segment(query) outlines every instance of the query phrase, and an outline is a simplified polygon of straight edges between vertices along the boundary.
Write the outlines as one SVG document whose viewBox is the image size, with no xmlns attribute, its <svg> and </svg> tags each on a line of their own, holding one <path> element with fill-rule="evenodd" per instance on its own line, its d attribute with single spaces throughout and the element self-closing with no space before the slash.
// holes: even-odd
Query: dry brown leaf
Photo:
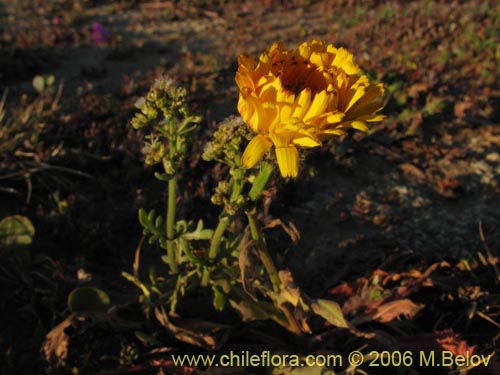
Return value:
<svg viewBox="0 0 500 375">
<path fill-rule="evenodd" d="M 299 242 L 300 238 L 300 233 L 296 227 L 291 221 L 287 224 L 283 223 L 283 221 L 279 219 L 273 219 L 268 221 L 267 221 L 265 225 L 265 228 L 273 228 L 277 226 L 281 226 L 282 228 L 287 234 L 290 238 L 295 244 Z"/>
<path fill-rule="evenodd" d="M 471 111 L 474 107 L 474 103 L 471 99 L 467 99 L 465 100 L 456 102 L 454 106 L 454 113 L 456 117 L 461 118 L 465 117 L 467 113 L 467 112 Z"/>
<path fill-rule="evenodd" d="M 420 182 L 424 181 L 426 178 L 425 174 L 417 167 L 414 165 L 410 163 L 404 163 L 398 166 L 398 167 L 405 175 L 414 177 L 414 178 Z"/>
<path fill-rule="evenodd" d="M 411 85 L 408 90 L 408 95 L 413 98 L 418 98 L 421 92 L 424 92 L 428 90 L 428 85 L 424 83 L 416 83 L 412 85 Z"/>
<path fill-rule="evenodd" d="M 281 283 L 280 287 L 281 291 L 280 295 L 288 302 L 293 306 L 296 307 L 299 305 L 301 298 L 300 289 L 297 287 L 289 270 L 279 270 L 279 276 Z"/>
<path fill-rule="evenodd" d="M 159 322 L 173 334 L 178 340 L 200 347 L 208 349 L 216 349 L 217 343 L 213 335 L 216 331 L 220 330 L 223 326 L 214 324 L 209 327 L 203 327 L 191 325 L 193 326 L 184 328 L 176 325 L 171 322 L 164 309 L 161 307 L 155 309 L 155 315 Z M 210 324 L 207 322 L 199 322 L 201 323 Z"/>
<path fill-rule="evenodd" d="M 239 246 L 239 258 L 240 274 L 240 278 L 243 288 L 248 295 L 255 301 L 257 301 L 257 297 L 255 295 L 255 290 L 252 284 L 247 276 L 247 266 L 250 262 L 248 256 L 249 258 L 249 248 L 255 245 L 255 241 L 251 240 L 248 232 L 246 232 Z"/>
<path fill-rule="evenodd" d="M 436 338 L 436 342 L 445 350 L 451 351 L 455 356 L 460 355 L 473 355 L 475 348 L 475 346 L 469 346 L 465 340 L 460 340 L 460 334 L 455 333 L 452 329 L 448 329 L 444 331 L 435 332 L 438 337 Z"/>
<path fill-rule="evenodd" d="M 411 300 L 407 299 L 402 299 L 400 300 L 392 301 L 384 304 L 378 307 L 373 315 L 373 319 L 377 320 L 383 323 L 389 322 L 395 319 L 399 319 L 402 314 L 407 320 L 412 318 L 425 306 L 422 304 L 414 304 Z"/>
<path fill-rule="evenodd" d="M 346 282 L 342 282 L 342 283 L 333 288 L 329 290 L 329 294 L 338 295 L 342 295 L 349 296 L 353 295 L 354 291 L 352 287 Z"/>
<path fill-rule="evenodd" d="M 73 325 L 73 320 L 76 314 L 74 313 L 70 315 L 63 321 L 51 330 L 46 336 L 46 341 L 43 347 L 43 351 L 45 359 L 48 363 L 54 364 L 58 367 L 64 365 L 67 358 L 69 342 L 68 336 L 65 330 L 69 327 Z"/>
</svg>

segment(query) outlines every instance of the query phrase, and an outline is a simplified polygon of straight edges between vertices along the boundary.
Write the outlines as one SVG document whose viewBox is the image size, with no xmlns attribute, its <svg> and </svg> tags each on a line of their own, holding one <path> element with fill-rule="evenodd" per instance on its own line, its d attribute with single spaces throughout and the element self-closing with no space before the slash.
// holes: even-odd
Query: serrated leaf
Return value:
<svg viewBox="0 0 500 375">
<path fill-rule="evenodd" d="M 110 304 L 110 300 L 108 295 L 100 289 L 93 287 L 82 287 L 74 289 L 69 295 L 67 302 L 69 308 L 71 312 L 81 312 L 85 311 L 104 312 L 106 311 Z"/>
<path fill-rule="evenodd" d="M 213 230 L 209 229 L 204 229 L 203 226 L 204 225 L 202 220 L 199 220 L 196 228 L 194 231 L 183 234 L 182 237 L 187 240 L 202 240 L 211 239 L 213 234 Z"/>
<path fill-rule="evenodd" d="M 0 246 L 7 248 L 21 248 L 29 245 L 32 243 L 35 232 L 34 226 L 33 225 L 29 218 L 19 215 L 12 215 L 14 216 L 9 216 L 0 221 Z"/>
<path fill-rule="evenodd" d="M 348 328 L 349 326 L 348 322 L 346 321 L 341 308 L 336 302 L 329 300 L 319 299 L 314 302 L 311 305 L 312 310 L 318 315 L 322 317 L 331 324 L 337 327 L 342 328 Z"/>
</svg>

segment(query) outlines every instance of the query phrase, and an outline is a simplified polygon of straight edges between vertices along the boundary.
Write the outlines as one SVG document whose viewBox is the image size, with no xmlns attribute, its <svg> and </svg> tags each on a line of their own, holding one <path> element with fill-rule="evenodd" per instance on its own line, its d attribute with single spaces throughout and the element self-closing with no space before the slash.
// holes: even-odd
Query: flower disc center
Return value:
<svg viewBox="0 0 500 375">
<path fill-rule="evenodd" d="M 275 74 L 281 81 L 284 88 L 291 93 L 297 95 L 306 88 L 310 89 L 313 95 L 327 88 L 328 84 L 322 71 L 314 64 L 300 56 L 293 55 L 291 56 L 282 56 L 278 59 L 273 59 L 272 68 L 273 74 Z"/>
</svg>

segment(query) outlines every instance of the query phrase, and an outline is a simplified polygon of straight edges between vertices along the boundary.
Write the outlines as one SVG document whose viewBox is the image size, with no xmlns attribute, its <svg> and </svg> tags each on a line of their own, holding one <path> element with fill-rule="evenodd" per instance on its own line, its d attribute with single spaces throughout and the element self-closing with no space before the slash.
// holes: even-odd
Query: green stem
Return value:
<svg viewBox="0 0 500 375">
<path fill-rule="evenodd" d="M 178 273 L 177 264 L 175 244 L 174 240 L 175 234 L 176 208 L 176 196 L 177 178 L 175 174 L 168 180 L 168 192 L 167 215 L 166 225 L 167 243 L 167 255 L 171 273 Z M 172 119 L 169 124 L 170 147 L 169 151 L 170 161 L 173 162 L 176 155 L 176 136 L 175 121 Z"/>
<path fill-rule="evenodd" d="M 230 219 L 224 210 L 221 215 L 217 226 L 213 234 L 208 255 L 209 263 L 213 263 L 216 259 L 220 248 L 220 244 L 222 240 L 225 230 L 230 223 Z M 210 270 L 207 268 L 205 268 L 202 275 L 201 286 L 205 287 L 209 285 L 210 277 Z"/>
<path fill-rule="evenodd" d="M 168 195 L 167 218 L 166 222 L 167 244 L 167 251 L 168 263 L 170 267 L 172 273 L 177 273 L 177 266 L 175 250 L 175 241 L 174 243 L 175 230 L 174 226 L 175 224 L 176 202 L 176 184 L 177 180 L 175 176 L 172 176 L 168 182 Z"/>
<path fill-rule="evenodd" d="M 278 274 L 277 270 L 267 248 L 267 246 L 263 234 L 257 221 L 256 216 L 255 209 L 250 212 L 246 212 L 250 227 L 252 239 L 257 242 L 257 246 L 260 258 L 268 274 L 270 279 L 273 286 L 273 292 L 279 293 L 281 283 Z"/>
<path fill-rule="evenodd" d="M 229 224 L 230 223 L 230 219 L 224 211 L 220 218 L 217 226 L 214 232 L 211 242 L 209 252 L 209 261 L 214 261 L 217 257 L 221 242 L 224 232 Z"/>
<path fill-rule="evenodd" d="M 273 286 L 273 291 L 276 293 L 280 293 L 280 288 L 281 282 L 277 270 L 267 247 L 264 236 L 256 217 L 256 211 L 254 210 L 246 212 L 250 227 L 252 239 L 256 241 L 260 258 L 268 274 Z M 288 322 L 285 327 L 297 335 L 301 335 L 302 331 L 299 324 L 287 305 L 280 305 L 279 307 L 284 314 Z"/>
</svg>

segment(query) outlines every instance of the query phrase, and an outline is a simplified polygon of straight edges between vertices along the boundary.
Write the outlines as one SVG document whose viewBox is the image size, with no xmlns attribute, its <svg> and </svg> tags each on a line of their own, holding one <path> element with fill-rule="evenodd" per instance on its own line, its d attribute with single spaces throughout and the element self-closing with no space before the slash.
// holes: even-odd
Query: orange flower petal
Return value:
<svg viewBox="0 0 500 375">
<path fill-rule="evenodd" d="M 299 163 L 299 158 L 298 151 L 295 146 L 288 147 L 276 147 L 276 155 L 280 172 L 283 177 L 295 177 L 298 175 Z"/>
<path fill-rule="evenodd" d="M 252 168 L 255 164 L 261 160 L 263 156 L 271 147 L 272 143 L 267 137 L 258 135 L 252 139 L 247 146 L 242 156 L 241 162 L 244 167 L 248 168 Z"/>
</svg>

